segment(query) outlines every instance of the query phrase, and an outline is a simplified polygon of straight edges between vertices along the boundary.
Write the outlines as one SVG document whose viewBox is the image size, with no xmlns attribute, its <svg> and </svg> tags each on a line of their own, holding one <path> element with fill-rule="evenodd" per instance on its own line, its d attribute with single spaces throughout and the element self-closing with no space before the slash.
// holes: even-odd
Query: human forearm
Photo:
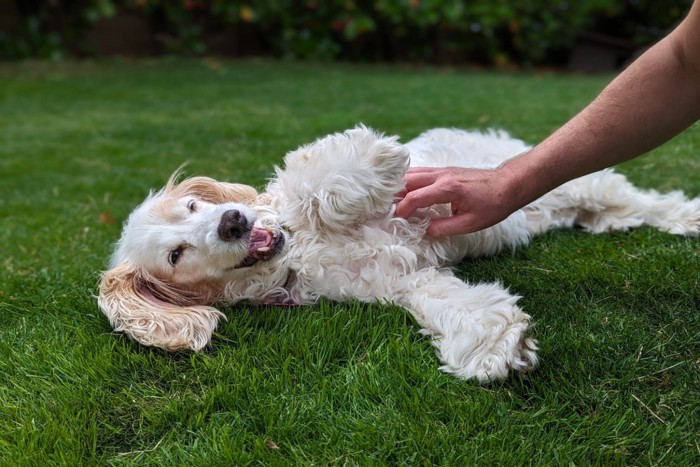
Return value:
<svg viewBox="0 0 700 467">
<path fill-rule="evenodd" d="M 408 218 L 416 209 L 436 204 L 450 203 L 453 216 L 432 220 L 427 233 L 438 236 L 472 232 L 491 226 L 565 182 L 619 163 L 645 153 L 666 141 L 690 125 L 700 117 L 700 0 L 696 0 L 687 18 L 669 35 L 644 54 L 619 76 L 588 106 L 551 136 L 529 151 L 508 161 L 495 170 L 479 170 L 459 168 L 415 169 L 406 174 L 404 192 L 400 193 L 396 211 L 397 216 Z"/>
<path fill-rule="evenodd" d="M 700 55 L 697 44 L 685 45 L 689 32 L 683 28 L 694 27 L 687 22 L 694 20 L 699 13 L 694 11 L 695 18 L 691 17 L 674 32 L 648 51 L 621 74 L 587 107 L 543 142 L 527 153 L 506 163 L 499 171 L 510 178 L 513 194 L 521 207 L 568 180 L 623 162 L 653 149 L 689 126 L 700 117 Z"/>
</svg>

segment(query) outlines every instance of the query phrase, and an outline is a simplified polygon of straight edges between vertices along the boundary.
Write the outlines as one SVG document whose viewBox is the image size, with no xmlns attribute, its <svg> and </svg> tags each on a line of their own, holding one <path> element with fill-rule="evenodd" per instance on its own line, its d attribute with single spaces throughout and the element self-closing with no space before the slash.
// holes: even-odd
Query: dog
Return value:
<svg viewBox="0 0 700 467">
<path fill-rule="evenodd" d="M 680 191 L 666 194 L 635 188 L 624 176 L 608 169 L 568 182 L 494 226 L 475 233 L 435 239 L 425 235 L 431 217 L 451 215 L 449 204 L 419 210 L 407 220 L 393 216 L 395 195 L 402 191 L 404 173 L 410 165 L 492 168 L 529 148 L 503 131 L 471 132 L 454 129 L 431 129 L 406 144 L 361 125 L 347 131 L 326 136 L 287 154 L 262 194 L 247 185 L 214 181 L 206 177 L 181 178 L 176 172 L 162 189 L 152 193 L 130 214 L 99 287 L 98 305 L 116 331 L 121 331 L 142 344 L 172 351 L 187 349 L 198 351 L 206 347 L 223 314 L 212 305 L 246 303 L 311 305 L 323 298 L 339 301 L 392 302 L 407 309 L 436 348 L 442 370 L 465 379 L 475 378 L 482 383 L 502 379 L 512 372 L 524 372 L 538 365 L 537 342 L 527 334 L 531 317 L 517 306 L 518 298 L 498 283 L 468 283 L 455 276 L 449 267 L 466 258 L 483 257 L 527 244 L 532 236 L 554 229 L 578 226 L 592 233 L 633 228 L 645 224 L 677 235 L 698 235 L 700 228 L 700 198 L 689 200 Z"/>
</svg>

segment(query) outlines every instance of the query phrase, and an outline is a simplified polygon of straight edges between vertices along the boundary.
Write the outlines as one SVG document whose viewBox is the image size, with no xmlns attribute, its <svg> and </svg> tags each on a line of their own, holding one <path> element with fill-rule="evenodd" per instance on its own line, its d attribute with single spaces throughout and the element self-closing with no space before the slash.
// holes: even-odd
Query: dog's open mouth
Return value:
<svg viewBox="0 0 700 467">
<path fill-rule="evenodd" d="M 275 231 L 269 228 L 263 228 L 253 227 L 250 232 L 247 255 L 235 268 L 240 268 L 253 266 L 259 261 L 265 261 L 270 259 L 276 255 L 281 250 L 285 243 L 285 237 L 281 231 Z"/>
</svg>

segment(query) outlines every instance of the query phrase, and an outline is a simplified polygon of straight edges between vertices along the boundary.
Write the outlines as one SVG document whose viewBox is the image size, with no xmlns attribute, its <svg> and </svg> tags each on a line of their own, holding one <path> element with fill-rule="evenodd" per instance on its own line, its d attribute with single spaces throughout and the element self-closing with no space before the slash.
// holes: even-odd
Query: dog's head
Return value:
<svg viewBox="0 0 700 467">
<path fill-rule="evenodd" d="M 98 303 L 116 331 L 122 331 L 143 344 L 172 350 L 185 349 L 199 350 L 207 344 L 222 314 L 211 306 L 232 282 L 245 282 L 250 275 L 259 278 L 264 264 L 278 257 L 285 248 L 285 233 L 276 223 L 263 197 L 247 185 L 218 182 L 207 177 L 193 177 L 178 183 L 175 173 L 163 189 L 149 195 L 145 201 L 130 214 L 111 260 L 110 269 L 102 275 Z"/>
</svg>

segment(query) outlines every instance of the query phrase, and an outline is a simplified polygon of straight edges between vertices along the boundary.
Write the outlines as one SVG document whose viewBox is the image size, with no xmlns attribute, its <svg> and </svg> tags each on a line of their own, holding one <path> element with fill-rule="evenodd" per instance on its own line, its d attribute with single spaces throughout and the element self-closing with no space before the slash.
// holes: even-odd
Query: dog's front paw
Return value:
<svg viewBox="0 0 700 467">
<path fill-rule="evenodd" d="M 514 305 L 509 309 L 491 315 L 491 319 L 478 323 L 472 322 L 470 326 L 455 326 L 436 338 L 434 342 L 443 365 L 440 369 L 464 379 L 476 378 L 482 384 L 504 379 L 512 372 L 526 373 L 537 365 L 537 341 L 526 336 L 530 317 Z"/>
<path fill-rule="evenodd" d="M 442 370 L 464 379 L 475 378 L 484 383 L 505 378 L 512 371 L 525 372 L 537 365 L 536 341 L 527 335 L 530 317 L 517 306 L 518 297 L 512 295 L 499 284 L 466 284 L 445 270 L 426 269 L 413 276 L 408 276 L 402 286 L 410 292 L 399 295 L 397 301 L 409 309 L 422 328 L 421 332 L 432 337 L 439 357 L 443 365 Z"/>
<path fill-rule="evenodd" d="M 342 133 L 332 134 L 291 152 L 285 156 L 285 169 L 277 169 L 277 178 L 268 187 L 267 191 L 276 197 L 285 200 L 285 224 L 293 227 L 337 232 L 349 225 L 363 222 L 370 217 L 390 211 L 394 197 L 403 187 L 403 177 L 409 163 L 408 150 L 394 137 L 387 137 L 364 126 L 360 126 Z"/>
<path fill-rule="evenodd" d="M 443 364 L 440 369 L 445 372 L 453 374 L 459 378 L 468 379 L 475 378 L 482 384 L 504 379 L 512 372 L 525 373 L 534 368 L 538 363 L 536 341 L 531 338 L 521 338 L 509 343 L 503 342 L 495 346 L 480 346 L 476 349 L 468 350 L 468 346 L 455 340 L 446 341 L 440 338 L 434 342 L 438 349 L 440 358 Z"/>
<path fill-rule="evenodd" d="M 512 372 L 516 372 L 523 374 L 534 368 L 537 364 L 538 360 L 536 352 L 537 348 L 536 341 L 531 338 L 521 338 L 514 347 L 504 349 L 500 352 L 494 352 L 494 348 L 486 355 L 481 360 L 477 359 L 476 363 L 475 376 L 480 383 L 484 384 L 504 379 Z"/>
</svg>

